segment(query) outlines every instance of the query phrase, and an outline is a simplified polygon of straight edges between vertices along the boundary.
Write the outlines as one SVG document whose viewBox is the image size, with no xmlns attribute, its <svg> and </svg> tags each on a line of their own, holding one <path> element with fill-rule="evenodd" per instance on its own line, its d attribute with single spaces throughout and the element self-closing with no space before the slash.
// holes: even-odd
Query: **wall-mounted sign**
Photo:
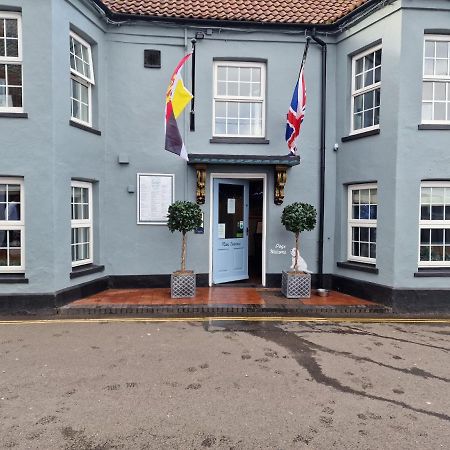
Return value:
<svg viewBox="0 0 450 450">
<path fill-rule="evenodd" d="M 227 201 L 227 213 L 230 214 L 235 214 L 235 199 L 233 198 L 228 198 Z"/>
<path fill-rule="evenodd" d="M 202 212 L 201 214 L 202 218 L 202 222 L 199 228 L 194 229 L 194 233 L 197 234 L 204 234 L 204 213 Z"/>
<path fill-rule="evenodd" d="M 137 186 L 138 190 L 137 201 L 137 224 L 161 224 L 163 225 L 167 223 L 167 216 L 168 208 L 174 201 L 174 174 L 159 174 L 137 173 Z"/>
<path fill-rule="evenodd" d="M 221 239 L 225 239 L 225 223 L 219 223 L 218 226 L 218 238 Z"/>
</svg>

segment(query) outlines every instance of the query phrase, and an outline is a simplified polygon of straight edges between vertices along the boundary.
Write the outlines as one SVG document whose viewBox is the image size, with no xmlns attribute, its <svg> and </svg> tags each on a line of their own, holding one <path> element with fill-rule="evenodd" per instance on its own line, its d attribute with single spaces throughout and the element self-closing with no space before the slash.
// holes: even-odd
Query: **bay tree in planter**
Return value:
<svg viewBox="0 0 450 450">
<path fill-rule="evenodd" d="M 186 270 L 186 261 L 187 233 L 201 226 L 202 222 L 202 213 L 200 207 L 195 203 L 187 201 L 177 201 L 168 207 L 168 219 L 167 226 L 172 233 L 179 230 L 182 234 L 181 269 L 171 275 L 171 297 L 176 298 L 195 297 L 196 279 L 195 272 Z"/>
<path fill-rule="evenodd" d="M 293 266 L 291 271 L 282 271 L 282 293 L 289 298 L 309 298 L 311 295 L 311 277 L 310 273 L 300 270 L 299 269 L 300 243 L 300 233 L 304 231 L 310 231 L 314 229 L 316 224 L 316 209 L 311 204 L 296 202 L 286 206 L 283 210 L 281 218 L 281 223 L 285 226 L 286 230 L 295 234 L 295 249 L 293 257 Z"/>
</svg>

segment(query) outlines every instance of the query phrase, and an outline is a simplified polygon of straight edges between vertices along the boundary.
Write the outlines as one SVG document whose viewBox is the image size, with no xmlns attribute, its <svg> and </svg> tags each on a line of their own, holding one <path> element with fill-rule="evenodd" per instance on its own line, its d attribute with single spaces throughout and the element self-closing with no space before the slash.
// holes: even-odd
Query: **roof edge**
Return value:
<svg viewBox="0 0 450 450">
<path fill-rule="evenodd" d="M 372 7 L 378 4 L 382 7 L 387 3 L 390 3 L 395 0 L 369 0 L 365 3 L 354 9 L 334 22 L 328 23 L 295 23 L 273 22 L 266 22 L 231 20 L 205 19 L 170 17 L 118 13 L 113 11 L 104 4 L 102 0 L 89 0 L 104 12 L 108 19 L 115 21 L 122 21 L 137 20 L 153 22 L 183 24 L 181 25 L 211 26 L 229 27 L 238 26 L 251 26 L 256 28 L 287 29 L 300 29 L 298 30 L 314 29 L 325 32 L 340 31 L 343 24 L 354 17 L 356 17 Z"/>
</svg>

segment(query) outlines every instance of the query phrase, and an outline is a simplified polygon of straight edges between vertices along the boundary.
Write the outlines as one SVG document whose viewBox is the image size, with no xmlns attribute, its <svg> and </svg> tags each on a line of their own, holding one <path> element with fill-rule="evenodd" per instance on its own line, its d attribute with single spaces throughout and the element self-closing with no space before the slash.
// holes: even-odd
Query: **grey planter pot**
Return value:
<svg viewBox="0 0 450 450">
<path fill-rule="evenodd" d="M 193 271 L 192 273 L 171 273 L 171 298 L 191 298 L 195 296 L 196 290 L 196 275 Z"/>
<path fill-rule="evenodd" d="M 283 270 L 282 275 L 282 280 L 281 291 L 284 296 L 288 298 L 311 298 L 311 275 L 308 273 L 289 273 Z"/>
</svg>

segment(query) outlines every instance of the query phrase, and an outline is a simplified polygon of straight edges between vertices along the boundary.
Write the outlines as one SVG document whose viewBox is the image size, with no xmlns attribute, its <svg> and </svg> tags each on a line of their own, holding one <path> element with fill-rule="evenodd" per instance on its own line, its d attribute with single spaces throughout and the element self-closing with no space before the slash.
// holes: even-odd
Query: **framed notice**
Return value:
<svg viewBox="0 0 450 450">
<path fill-rule="evenodd" d="M 174 202 L 174 174 L 159 174 L 137 173 L 137 224 L 148 224 L 165 225 L 167 222 L 168 207 Z"/>
</svg>

